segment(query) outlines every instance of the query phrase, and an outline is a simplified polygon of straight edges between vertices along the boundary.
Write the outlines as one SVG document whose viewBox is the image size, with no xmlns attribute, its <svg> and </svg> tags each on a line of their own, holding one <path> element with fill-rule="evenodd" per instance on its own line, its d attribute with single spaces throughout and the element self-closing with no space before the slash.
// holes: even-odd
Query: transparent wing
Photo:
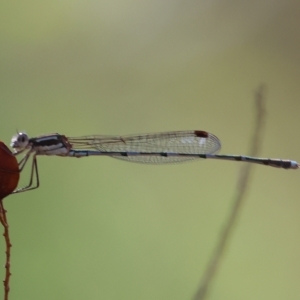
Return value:
<svg viewBox="0 0 300 300">
<path fill-rule="evenodd" d="M 91 149 L 98 150 L 102 152 L 124 152 L 147 153 L 167 153 L 190 154 L 213 154 L 218 152 L 221 148 L 221 144 L 218 138 L 212 134 L 204 131 L 194 131 L 179 131 L 159 133 L 143 134 L 123 136 L 104 136 L 98 135 L 73 138 L 74 137 L 67 137 L 73 149 Z M 169 157 L 145 155 L 141 156 L 136 155 L 132 156 L 111 156 L 111 157 L 137 163 L 151 163 L 155 164 L 180 162 L 197 159 L 194 157 L 185 157 L 175 156 Z"/>
</svg>

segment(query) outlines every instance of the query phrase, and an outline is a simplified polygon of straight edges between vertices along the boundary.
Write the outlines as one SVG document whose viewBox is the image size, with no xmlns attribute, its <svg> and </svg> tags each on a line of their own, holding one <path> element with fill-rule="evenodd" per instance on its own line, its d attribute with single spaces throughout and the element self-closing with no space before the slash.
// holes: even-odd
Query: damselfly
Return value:
<svg viewBox="0 0 300 300">
<path fill-rule="evenodd" d="M 14 150 L 15 155 L 26 153 L 19 163 L 19 168 L 21 172 L 32 154 L 33 158 L 29 185 L 22 188 L 15 190 L 14 193 L 21 192 L 37 188 L 39 185 L 39 180 L 36 156 L 41 155 L 52 155 L 68 157 L 107 156 L 131 162 L 154 164 L 161 164 L 183 162 L 201 158 L 210 159 L 230 160 L 261 164 L 274 167 L 288 169 L 299 169 L 299 164 L 295 161 L 278 159 L 260 158 L 237 155 L 217 155 L 216 153 L 220 150 L 221 146 L 220 140 L 214 135 L 205 131 L 195 130 L 191 131 L 178 131 L 158 133 L 121 136 L 113 136 L 97 135 L 78 137 L 67 137 L 58 133 L 45 135 L 33 138 L 29 138 L 27 134 L 23 132 L 18 133 L 11 139 L 11 146 Z M 36 185 L 33 186 L 34 175 L 36 178 Z"/>
</svg>

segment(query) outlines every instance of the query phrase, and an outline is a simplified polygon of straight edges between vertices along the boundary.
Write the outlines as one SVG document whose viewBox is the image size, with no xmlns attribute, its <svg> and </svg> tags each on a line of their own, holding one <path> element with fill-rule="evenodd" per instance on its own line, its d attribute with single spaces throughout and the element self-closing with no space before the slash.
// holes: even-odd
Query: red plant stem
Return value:
<svg viewBox="0 0 300 300">
<path fill-rule="evenodd" d="M 5 239 L 6 247 L 6 252 L 5 250 L 6 256 L 5 270 L 6 269 L 5 275 L 5 279 L 3 280 L 4 288 L 4 300 L 8 300 L 8 296 L 10 288 L 9 286 L 9 282 L 11 274 L 10 269 L 10 252 L 12 245 L 10 241 L 9 234 L 9 227 L 7 221 L 6 215 L 6 211 L 4 208 L 3 203 L 3 199 L 1 199 L 0 202 L 0 221 L 4 227 L 4 231 L 3 235 Z"/>
<path fill-rule="evenodd" d="M 18 162 L 16 158 L 6 145 L 0 140 L 0 221 L 4 228 L 3 237 L 4 235 L 6 245 L 6 249 L 5 278 L 3 282 L 4 286 L 4 300 L 8 300 L 9 290 L 10 292 L 9 282 L 11 274 L 10 269 L 10 262 L 11 246 L 9 235 L 9 228 L 6 216 L 6 211 L 3 205 L 3 199 L 14 191 L 18 184 L 20 174 L 19 169 Z"/>
</svg>

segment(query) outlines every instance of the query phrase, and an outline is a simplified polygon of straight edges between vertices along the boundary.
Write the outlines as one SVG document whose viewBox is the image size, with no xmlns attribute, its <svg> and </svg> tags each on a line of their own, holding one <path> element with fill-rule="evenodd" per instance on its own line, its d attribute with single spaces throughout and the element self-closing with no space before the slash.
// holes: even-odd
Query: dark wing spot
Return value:
<svg viewBox="0 0 300 300">
<path fill-rule="evenodd" d="M 194 130 L 194 134 L 198 137 L 203 138 L 208 138 L 208 132 L 203 131 L 199 131 L 197 130 L 195 132 Z"/>
</svg>

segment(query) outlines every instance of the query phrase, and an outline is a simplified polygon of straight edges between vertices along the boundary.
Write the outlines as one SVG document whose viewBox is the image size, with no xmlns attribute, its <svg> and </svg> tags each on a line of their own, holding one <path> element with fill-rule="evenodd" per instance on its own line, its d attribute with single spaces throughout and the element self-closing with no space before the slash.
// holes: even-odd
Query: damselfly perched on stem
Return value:
<svg viewBox="0 0 300 300">
<path fill-rule="evenodd" d="M 67 157 L 107 156 L 131 162 L 153 164 L 160 164 L 184 162 L 201 158 L 240 161 L 254 163 L 285 169 L 298 169 L 299 165 L 296 161 L 279 159 L 261 158 L 238 155 L 221 155 L 215 154 L 221 149 L 221 141 L 214 135 L 205 131 L 195 130 L 189 131 L 178 131 L 158 133 L 121 136 L 115 136 L 95 135 L 79 137 L 67 137 L 58 133 L 45 135 L 33 138 L 29 138 L 27 134 L 23 132 L 18 133 L 11 139 L 11 146 L 14 150 L 15 155 L 26 153 L 19 163 L 19 168 L 21 172 L 30 156 L 33 156 L 30 179 L 29 185 L 22 188 L 15 190 L 14 193 L 21 192 L 37 188 L 39 185 L 39 180 L 37 164 L 37 155 L 53 155 Z M 36 178 L 36 185 L 32 186 L 34 175 Z"/>
</svg>

